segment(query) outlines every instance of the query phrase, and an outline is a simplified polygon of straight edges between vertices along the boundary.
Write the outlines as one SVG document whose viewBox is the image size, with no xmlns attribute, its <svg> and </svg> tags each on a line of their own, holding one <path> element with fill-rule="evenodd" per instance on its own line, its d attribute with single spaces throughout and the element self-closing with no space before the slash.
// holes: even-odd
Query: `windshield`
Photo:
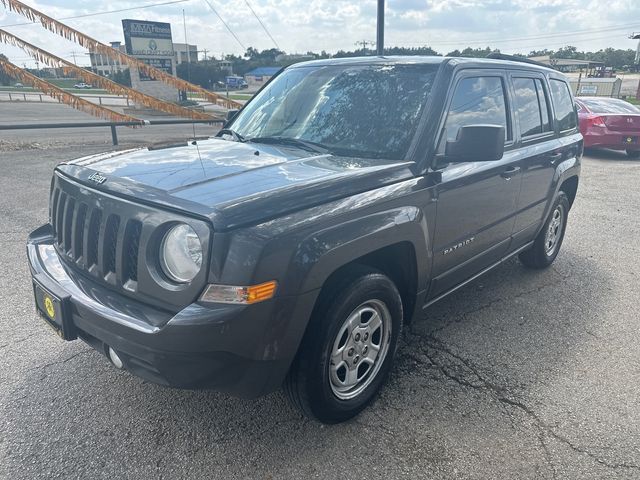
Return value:
<svg viewBox="0 0 640 480">
<path fill-rule="evenodd" d="M 588 109 L 594 113 L 598 113 L 602 114 L 606 113 L 611 114 L 640 114 L 640 109 L 628 102 L 618 99 L 605 98 L 601 99 L 579 99 Z"/>
<path fill-rule="evenodd" d="M 381 65 L 300 67 L 286 70 L 261 91 L 251 103 L 244 108 L 233 122 L 232 129 L 248 141 L 273 137 L 302 140 L 320 145 L 333 153 L 341 155 L 403 160 L 407 152 L 434 81 L 438 65 L 423 64 L 419 65 Z"/>
</svg>

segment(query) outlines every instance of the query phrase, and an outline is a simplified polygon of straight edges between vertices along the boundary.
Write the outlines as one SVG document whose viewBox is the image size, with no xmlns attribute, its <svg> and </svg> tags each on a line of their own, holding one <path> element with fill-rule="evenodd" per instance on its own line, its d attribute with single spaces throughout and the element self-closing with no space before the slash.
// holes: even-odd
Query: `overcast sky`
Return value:
<svg viewBox="0 0 640 480">
<path fill-rule="evenodd" d="M 527 53 L 533 49 L 556 48 L 570 44 L 586 51 L 609 47 L 635 49 L 637 43 L 627 38 L 632 31 L 640 31 L 640 0 L 387 0 L 386 19 L 386 46 L 430 46 L 442 53 L 467 46 L 500 48 L 504 53 Z M 262 50 L 275 46 L 247 7 L 249 3 L 270 31 L 281 49 L 290 52 L 353 50 L 357 41 L 375 41 L 376 0 L 208 0 L 240 40 L 234 38 L 204 0 L 189 0 L 180 3 L 64 20 L 69 25 L 104 42 L 123 39 L 121 18 L 171 22 L 174 42 L 184 42 L 183 8 L 186 16 L 188 41 L 216 56 L 226 53 L 241 54 L 249 45 Z M 66 0 L 23 0 L 28 4 L 57 19 L 167 2 L 171 0 L 104 1 Z M 5 27 L 12 33 L 71 61 L 75 51 L 77 64 L 88 64 L 88 58 L 81 47 L 44 30 L 39 24 Z M 5 53 L 14 63 L 32 65 L 23 51 L 0 44 L 0 52 Z M 24 18 L 4 10 L 0 3 L 0 26 L 26 22 Z"/>
</svg>

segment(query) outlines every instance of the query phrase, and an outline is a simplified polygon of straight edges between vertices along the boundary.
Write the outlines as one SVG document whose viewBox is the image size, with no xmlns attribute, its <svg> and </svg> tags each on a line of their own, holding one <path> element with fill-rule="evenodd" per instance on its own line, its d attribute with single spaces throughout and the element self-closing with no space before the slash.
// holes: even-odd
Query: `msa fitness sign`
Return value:
<svg viewBox="0 0 640 480">
<path fill-rule="evenodd" d="M 171 25 L 167 23 L 143 21 L 126 19 L 122 20 L 127 54 L 137 57 L 173 57 L 174 54 L 171 31 Z"/>
</svg>

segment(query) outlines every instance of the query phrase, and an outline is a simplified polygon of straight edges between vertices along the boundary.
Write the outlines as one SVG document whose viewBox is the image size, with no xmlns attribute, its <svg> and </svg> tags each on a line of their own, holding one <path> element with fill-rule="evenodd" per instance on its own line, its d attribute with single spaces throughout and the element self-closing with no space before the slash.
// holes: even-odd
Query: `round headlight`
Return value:
<svg viewBox="0 0 640 480">
<path fill-rule="evenodd" d="M 190 282 L 197 275 L 201 268 L 202 264 L 202 246 L 199 238 L 196 232 L 189 226 L 185 224 L 178 224 L 170 229 L 165 235 L 162 241 L 160 252 L 160 261 L 162 269 L 167 276 L 172 280 L 182 283 Z"/>
</svg>

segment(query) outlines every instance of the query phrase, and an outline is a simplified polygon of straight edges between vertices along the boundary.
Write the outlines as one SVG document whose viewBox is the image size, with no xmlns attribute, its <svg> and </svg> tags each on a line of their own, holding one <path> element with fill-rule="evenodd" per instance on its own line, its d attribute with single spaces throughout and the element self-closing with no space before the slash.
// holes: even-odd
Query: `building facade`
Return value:
<svg viewBox="0 0 640 480">
<path fill-rule="evenodd" d="M 187 44 L 183 43 L 174 43 L 173 46 L 175 56 L 177 64 L 186 63 L 193 63 L 198 61 L 198 49 L 196 45 Z"/>
<path fill-rule="evenodd" d="M 250 88 L 255 87 L 260 87 L 270 80 L 282 67 L 260 67 L 246 73 L 244 77 L 247 83 Z"/>
<path fill-rule="evenodd" d="M 119 61 L 96 52 L 90 52 L 89 54 L 92 71 L 97 74 L 104 76 L 111 76 L 128 68 L 128 66 L 123 66 Z M 110 42 L 111 47 L 123 53 L 126 53 L 125 47 L 120 41 Z"/>
</svg>

